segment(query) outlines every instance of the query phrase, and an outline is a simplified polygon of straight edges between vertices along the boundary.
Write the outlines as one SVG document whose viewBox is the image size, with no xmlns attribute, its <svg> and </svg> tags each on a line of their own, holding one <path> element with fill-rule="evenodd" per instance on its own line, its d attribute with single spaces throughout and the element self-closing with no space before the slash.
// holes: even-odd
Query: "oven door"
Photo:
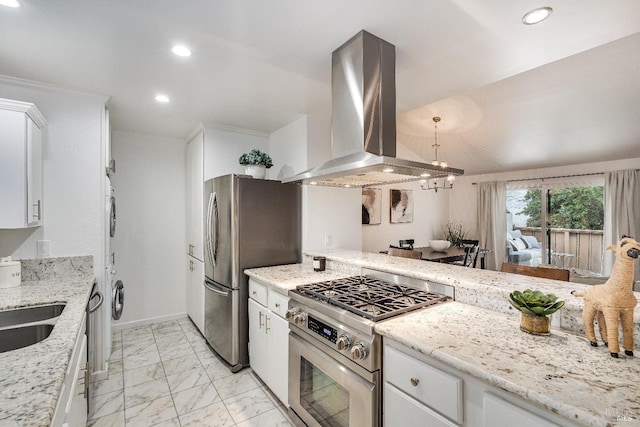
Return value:
<svg viewBox="0 0 640 427">
<path fill-rule="evenodd" d="M 289 405 L 294 414 L 308 426 L 349 426 L 353 427 L 366 426 L 378 426 L 380 422 L 379 407 L 379 371 L 368 373 L 370 382 L 308 341 L 291 331 L 289 335 Z"/>
</svg>

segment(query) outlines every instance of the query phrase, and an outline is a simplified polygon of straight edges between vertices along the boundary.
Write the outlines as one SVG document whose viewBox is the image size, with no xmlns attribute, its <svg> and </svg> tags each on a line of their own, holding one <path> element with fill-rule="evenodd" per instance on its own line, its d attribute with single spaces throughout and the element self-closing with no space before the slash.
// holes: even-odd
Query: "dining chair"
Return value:
<svg viewBox="0 0 640 427">
<path fill-rule="evenodd" d="M 388 255 L 414 259 L 422 259 L 422 252 L 417 250 L 402 249 L 396 247 L 390 246 L 388 251 Z"/>
<path fill-rule="evenodd" d="M 479 240 L 474 240 L 466 239 L 461 241 L 465 254 L 463 261 L 457 261 L 452 264 L 459 265 L 467 267 L 475 268 L 477 263 L 479 252 Z"/>
<path fill-rule="evenodd" d="M 525 275 L 535 277 L 564 281 L 569 281 L 570 275 L 570 271 L 566 269 L 562 269 L 553 267 L 535 267 L 524 265 L 508 263 L 503 263 L 501 267 L 501 272 L 511 273 Z"/>
</svg>

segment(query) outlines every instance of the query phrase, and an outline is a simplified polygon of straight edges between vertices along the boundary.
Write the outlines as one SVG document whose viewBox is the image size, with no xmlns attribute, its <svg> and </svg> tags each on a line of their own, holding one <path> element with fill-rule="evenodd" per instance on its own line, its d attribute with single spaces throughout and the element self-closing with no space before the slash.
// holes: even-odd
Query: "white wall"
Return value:
<svg viewBox="0 0 640 427">
<path fill-rule="evenodd" d="M 498 173 L 492 174 L 463 176 L 458 178 L 454 188 L 451 192 L 449 210 L 451 220 L 462 221 L 465 229 L 468 230 L 470 236 L 477 236 L 477 187 L 474 183 L 501 180 L 510 181 L 508 180 L 531 179 L 549 177 L 595 173 L 601 173 L 618 170 L 640 168 L 640 158 L 624 160 L 574 165 L 558 167 Z"/>
<path fill-rule="evenodd" d="M 303 236 L 302 249 L 307 250 L 337 248 L 362 250 L 361 203 L 361 193 L 359 189 L 349 189 L 325 187 L 303 186 L 303 211 L 302 232 Z M 269 146 L 274 162 L 276 173 L 276 179 L 282 179 L 302 172 L 331 158 L 330 139 L 330 122 L 324 117 L 317 115 L 305 116 L 273 133 L 269 139 Z"/>
<path fill-rule="evenodd" d="M 240 165 L 238 160 L 241 155 L 250 151 L 254 148 L 264 152 L 269 152 L 269 140 L 267 135 L 260 133 L 237 129 L 228 129 L 218 128 L 211 126 L 204 126 L 204 179 L 207 180 L 219 176 L 233 173 L 238 174 L 244 174 L 244 166 Z M 267 179 L 273 179 L 271 168 L 267 170 Z"/>
<path fill-rule="evenodd" d="M 51 240 L 51 257 L 85 255 L 92 255 L 94 259 L 94 271 L 101 273 L 104 267 L 104 223 L 105 211 L 103 195 L 104 182 L 103 151 L 101 137 L 104 105 L 106 97 L 76 92 L 41 84 L 0 77 L 0 97 L 34 103 L 49 123 L 43 134 L 43 226 L 25 230 L 0 230 L 0 256 L 11 255 L 17 259 L 37 258 L 36 245 L 37 240 Z"/>
<path fill-rule="evenodd" d="M 117 228 L 112 247 L 116 255 L 116 279 L 123 280 L 126 298 L 122 318 L 113 323 L 120 326 L 124 324 L 145 322 L 186 315 L 186 258 L 185 254 L 186 238 L 186 144 L 181 140 L 114 132 L 112 136 L 112 156 L 116 161 L 117 171 L 112 178 L 112 184 L 115 190 L 117 209 Z"/>
<path fill-rule="evenodd" d="M 366 252 L 377 252 L 388 249 L 390 244 L 398 246 L 399 240 L 415 239 L 415 247 L 428 246 L 429 240 L 442 238 L 442 228 L 448 220 L 449 192 L 453 190 L 441 190 L 437 193 L 432 190 L 422 190 L 418 181 L 412 183 L 378 186 L 382 189 L 381 202 L 381 223 L 377 225 L 362 225 L 362 250 Z M 413 223 L 390 223 L 390 189 L 407 189 L 412 190 L 413 202 Z"/>
</svg>

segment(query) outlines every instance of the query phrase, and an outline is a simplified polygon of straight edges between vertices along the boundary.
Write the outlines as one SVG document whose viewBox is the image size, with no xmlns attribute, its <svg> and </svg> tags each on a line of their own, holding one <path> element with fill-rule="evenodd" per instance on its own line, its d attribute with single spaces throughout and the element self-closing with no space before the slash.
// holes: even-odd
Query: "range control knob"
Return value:
<svg viewBox="0 0 640 427">
<path fill-rule="evenodd" d="M 298 313 L 298 309 L 295 307 L 290 308 L 292 309 L 287 310 L 287 311 L 285 314 L 285 318 L 288 320 L 292 320 L 297 313 Z"/>
<path fill-rule="evenodd" d="M 296 325 L 304 325 L 306 322 L 306 314 L 301 312 L 299 313 L 294 315 L 293 320 Z"/>
<path fill-rule="evenodd" d="M 338 337 L 336 342 L 336 346 L 337 350 L 342 351 L 346 350 L 350 347 L 351 343 L 351 342 L 348 336 L 343 334 Z"/>
<path fill-rule="evenodd" d="M 359 343 L 354 344 L 350 351 L 352 359 L 357 360 L 364 360 L 367 356 L 367 351 L 365 346 L 363 343 L 359 342 Z"/>
</svg>

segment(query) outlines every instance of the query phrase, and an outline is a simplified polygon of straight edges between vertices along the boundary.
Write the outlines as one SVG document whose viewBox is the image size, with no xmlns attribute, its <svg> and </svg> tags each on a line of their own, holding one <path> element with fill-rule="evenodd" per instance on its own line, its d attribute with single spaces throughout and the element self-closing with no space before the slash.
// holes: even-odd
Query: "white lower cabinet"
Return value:
<svg viewBox="0 0 640 427">
<path fill-rule="evenodd" d="M 191 256 L 187 256 L 188 277 L 187 280 L 187 311 L 189 316 L 200 332 L 204 335 L 204 299 L 205 295 L 204 290 L 204 263 L 201 261 Z"/>
<path fill-rule="evenodd" d="M 411 425 L 452 427 L 456 426 L 471 427 L 532 427 L 577 426 L 576 424 L 505 391 L 497 388 L 426 355 L 415 351 L 393 341 L 385 339 L 383 369 L 384 380 L 383 399 L 383 417 L 385 426 Z"/>
<path fill-rule="evenodd" d="M 551 427 L 557 425 L 524 409 L 494 395 L 490 393 L 485 392 L 483 398 L 484 406 L 484 425 L 495 427 L 513 427 L 512 420 L 517 420 L 518 427 Z"/>
<path fill-rule="evenodd" d="M 85 321 L 83 320 L 79 334 L 68 366 L 60 396 L 56 406 L 51 425 L 53 427 L 57 427 L 61 426 L 66 427 L 85 426 L 87 421 L 87 406 L 88 384 L 87 361 L 87 338 L 85 332 Z"/>
<path fill-rule="evenodd" d="M 283 318 L 288 302 L 288 297 L 277 292 L 250 278 L 249 287 L 249 350 L 250 364 L 255 373 L 259 376 L 284 405 L 288 405 L 288 322 Z"/>
</svg>

